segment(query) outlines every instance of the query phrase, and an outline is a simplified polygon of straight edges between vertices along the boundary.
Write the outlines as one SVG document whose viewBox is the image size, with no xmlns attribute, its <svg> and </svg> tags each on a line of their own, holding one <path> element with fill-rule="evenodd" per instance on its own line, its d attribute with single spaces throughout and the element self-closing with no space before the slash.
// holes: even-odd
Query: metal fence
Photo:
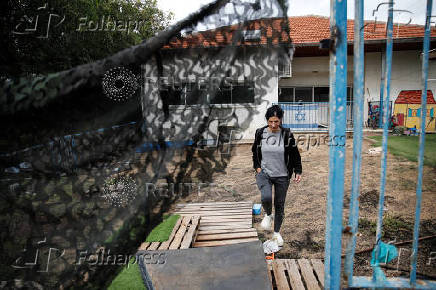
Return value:
<svg viewBox="0 0 436 290">
<path fill-rule="evenodd" d="M 73 173 L 78 167 L 83 166 L 93 161 L 100 159 L 117 150 L 122 150 L 126 146 L 122 142 L 126 140 L 129 136 L 135 136 L 135 130 L 136 122 L 131 122 L 125 124 L 117 125 L 107 128 L 84 132 L 58 137 L 53 137 L 50 142 L 43 144 L 36 145 L 20 150 L 8 153 L 4 153 L 0 154 L 0 160 L 5 164 L 23 162 L 31 165 L 31 168 L 37 168 L 46 172 L 67 173 Z"/>
<path fill-rule="evenodd" d="M 358 199 L 359 195 L 363 125 L 364 97 L 364 41 L 363 0 L 355 0 L 354 45 L 354 69 L 353 92 L 354 100 L 353 119 L 354 125 L 352 186 L 351 193 L 348 226 L 343 228 L 343 209 L 345 174 L 345 143 L 329 143 L 329 182 L 327 200 L 326 233 L 325 244 L 325 289 L 341 289 L 341 259 L 342 241 L 346 246 L 346 258 L 344 266 L 348 287 L 365 288 L 397 288 L 436 289 L 436 281 L 417 280 L 417 264 L 419 229 L 422 195 L 423 168 L 425 141 L 425 128 L 427 97 L 428 61 L 429 55 L 432 0 L 427 0 L 425 30 L 422 59 L 422 93 L 421 104 L 422 108 L 421 121 L 422 133 L 419 140 L 418 175 L 416 190 L 416 202 L 412 252 L 410 263 L 410 278 L 386 278 L 380 266 L 387 255 L 386 246 L 382 241 L 383 215 L 386 179 L 388 130 L 389 122 L 383 122 L 383 130 L 380 178 L 380 190 L 375 245 L 371 262 L 373 272 L 372 277 L 360 276 L 354 276 L 353 272 L 354 258 L 358 228 L 359 206 Z M 330 108 L 329 131 L 330 138 L 345 136 L 347 116 L 346 108 L 347 74 L 347 2 L 340 0 L 331 0 L 330 28 L 333 46 L 330 50 Z M 384 99 L 382 108 L 383 120 L 388 120 L 390 109 L 389 95 L 391 79 L 393 41 L 393 1 L 390 0 L 388 11 L 386 53 L 384 57 L 385 68 L 383 72 L 382 85 Z"/>
</svg>

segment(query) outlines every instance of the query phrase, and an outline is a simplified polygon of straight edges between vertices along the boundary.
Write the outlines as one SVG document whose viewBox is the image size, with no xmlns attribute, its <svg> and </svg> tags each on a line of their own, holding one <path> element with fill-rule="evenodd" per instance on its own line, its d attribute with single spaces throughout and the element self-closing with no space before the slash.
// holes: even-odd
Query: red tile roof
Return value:
<svg viewBox="0 0 436 290">
<path fill-rule="evenodd" d="M 274 45 L 290 43 L 290 38 L 294 44 L 305 44 L 314 43 L 318 44 L 320 40 L 325 39 L 330 37 L 329 17 L 319 16 L 296 16 L 288 18 L 289 22 L 284 18 L 269 18 L 249 21 L 245 23 L 217 28 L 217 29 L 194 33 L 185 37 L 175 38 L 167 45 L 163 48 L 177 48 L 214 47 L 228 45 Z M 424 26 L 418 25 L 394 24 L 393 35 L 394 39 L 423 37 L 424 33 Z M 365 25 L 364 34 L 365 40 L 386 39 L 385 33 L 386 22 L 365 21 Z M 246 30 L 256 30 L 261 29 L 261 37 L 260 41 L 235 41 L 236 32 Z M 353 41 L 354 35 L 354 20 L 347 20 L 347 37 L 348 41 Z M 432 28 L 431 36 L 436 38 L 436 28 Z M 289 25 L 289 34 L 286 30 Z"/>
<path fill-rule="evenodd" d="M 422 91 L 420 90 L 402 90 L 399 94 L 395 102 L 395 104 L 421 104 L 421 99 Z M 427 104 L 436 104 L 431 90 L 427 90 Z"/>
</svg>

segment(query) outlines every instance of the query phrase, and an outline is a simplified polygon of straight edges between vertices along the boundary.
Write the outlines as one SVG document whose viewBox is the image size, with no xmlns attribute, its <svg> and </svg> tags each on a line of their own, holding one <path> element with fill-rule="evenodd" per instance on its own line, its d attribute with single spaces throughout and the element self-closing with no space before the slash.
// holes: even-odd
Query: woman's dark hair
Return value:
<svg viewBox="0 0 436 290">
<path fill-rule="evenodd" d="M 284 113 L 282 109 L 279 105 L 274 105 L 267 109 L 265 116 L 266 120 L 269 120 L 269 118 L 275 116 L 282 120 Z"/>
</svg>

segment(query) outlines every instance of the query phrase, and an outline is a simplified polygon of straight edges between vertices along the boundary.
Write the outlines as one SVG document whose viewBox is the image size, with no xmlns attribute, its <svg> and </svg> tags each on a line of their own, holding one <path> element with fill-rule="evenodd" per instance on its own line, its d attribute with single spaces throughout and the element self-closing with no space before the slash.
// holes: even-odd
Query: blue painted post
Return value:
<svg viewBox="0 0 436 290">
<path fill-rule="evenodd" d="M 362 145 L 363 121 L 364 99 L 364 13 L 364 0 L 355 0 L 354 40 L 354 59 L 353 68 L 354 72 L 353 91 L 354 100 L 353 119 L 353 125 L 354 129 L 353 136 L 353 161 L 352 184 L 350 203 L 349 221 L 348 225 L 351 229 L 351 238 L 347 245 L 345 265 L 345 271 L 347 276 L 348 284 L 351 287 L 353 275 L 354 256 L 356 244 L 356 236 L 358 229 L 359 205 L 358 200 L 360 185 L 361 157 Z"/>
<path fill-rule="evenodd" d="M 423 87 L 421 101 L 421 128 L 418 163 L 418 177 L 416 191 L 416 205 L 415 214 L 414 233 L 413 240 L 411 261 L 410 284 L 416 285 L 416 268 L 418 249 L 419 228 L 420 220 L 422 193 L 423 166 L 424 160 L 425 138 L 426 115 L 427 111 L 427 85 L 429 62 L 430 31 L 431 27 L 430 23 L 432 10 L 432 0 L 427 0 L 425 31 L 423 47 L 422 68 L 422 83 Z"/>
<path fill-rule="evenodd" d="M 391 73 L 392 61 L 393 39 L 393 1 L 389 0 L 387 31 L 386 59 L 385 62 L 386 65 L 385 70 L 384 98 L 383 115 L 384 122 L 383 123 L 382 154 L 381 161 L 380 193 L 378 207 L 378 213 L 376 237 L 375 258 L 378 259 L 380 252 L 379 242 L 381 241 L 382 227 L 383 221 L 384 199 L 386 179 L 387 157 L 388 130 L 389 122 L 389 111 L 390 87 Z M 375 271 L 373 273 L 373 280 L 376 280 Z"/>
<path fill-rule="evenodd" d="M 326 232 L 325 247 L 325 289 L 340 289 L 341 279 L 341 248 L 344 178 L 345 156 L 346 107 L 347 95 L 347 1 L 343 0 L 331 0 L 330 5 L 331 9 L 330 18 L 330 22 L 331 40 L 334 41 L 333 47 L 330 51 L 330 96 L 329 149 L 329 186 L 327 200 Z"/>
<path fill-rule="evenodd" d="M 380 89 L 379 108 L 379 114 L 378 127 L 381 128 L 383 127 L 383 123 L 382 112 L 384 106 L 383 102 L 384 94 L 385 76 L 386 70 L 386 53 L 384 57 L 382 52 L 381 69 L 381 76 Z"/>
</svg>

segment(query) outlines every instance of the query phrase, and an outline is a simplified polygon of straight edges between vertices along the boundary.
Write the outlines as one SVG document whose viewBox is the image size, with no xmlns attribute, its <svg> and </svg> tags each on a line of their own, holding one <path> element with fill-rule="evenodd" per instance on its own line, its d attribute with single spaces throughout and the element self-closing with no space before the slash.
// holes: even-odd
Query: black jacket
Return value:
<svg viewBox="0 0 436 290">
<path fill-rule="evenodd" d="M 289 128 L 281 128 L 281 134 L 284 134 L 284 143 L 285 149 L 284 151 L 286 166 L 288 170 L 289 178 L 292 177 L 293 173 L 297 174 L 301 174 L 302 172 L 301 157 L 295 141 L 295 139 Z M 256 168 L 261 168 L 261 163 L 262 157 L 261 148 L 262 134 L 264 130 L 267 126 L 256 129 L 255 140 L 252 146 L 253 157 L 253 167 L 256 171 Z"/>
</svg>

